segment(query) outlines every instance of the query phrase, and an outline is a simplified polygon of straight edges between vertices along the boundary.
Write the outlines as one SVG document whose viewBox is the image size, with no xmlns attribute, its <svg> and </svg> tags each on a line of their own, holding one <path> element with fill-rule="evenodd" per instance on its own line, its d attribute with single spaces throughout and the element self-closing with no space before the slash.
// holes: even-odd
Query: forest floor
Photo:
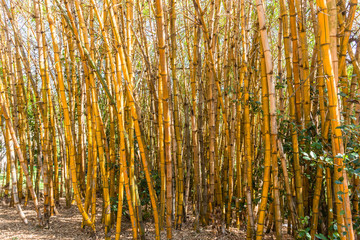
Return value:
<svg viewBox="0 0 360 240">
<path fill-rule="evenodd" d="M 101 207 L 99 202 L 98 206 L 99 210 L 96 219 L 96 234 L 93 233 L 90 228 L 81 229 L 81 225 L 82 218 L 75 203 L 69 208 L 59 207 L 59 214 L 50 218 L 50 226 L 47 230 L 39 226 L 36 218 L 36 214 L 32 202 L 26 207 L 22 206 L 24 212 L 28 220 L 28 226 L 23 223 L 14 207 L 9 207 L 5 201 L 1 199 L 0 206 L 0 240 L 47 239 L 80 240 L 85 239 L 104 239 L 104 229 L 101 223 Z M 246 239 L 246 229 L 240 230 L 236 228 L 230 228 L 224 233 L 219 233 L 210 226 L 206 227 L 201 227 L 197 233 L 193 228 L 193 222 L 190 217 L 188 221 L 182 225 L 182 230 L 173 229 L 173 239 L 183 239 L 190 240 L 194 239 L 205 240 Z M 132 239 L 132 232 L 130 222 L 126 217 L 122 222 L 121 239 Z M 147 221 L 145 224 L 146 239 L 155 239 L 155 231 L 153 222 Z M 286 226 L 282 229 L 284 234 L 283 239 L 293 239 L 291 236 L 286 234 Z M 265 239 L 270 240 L 276 237 L 272 234 L 266 234 Z M 162 231 L 161 235 L 161 239 L 166 239 L 166 231 Z M 111 235 L 113 240 L 115 236 L 115 228 L 113 228 Z M 66 204 L 62 198 L 61 203 L 63 207 Z"/>
</svg>

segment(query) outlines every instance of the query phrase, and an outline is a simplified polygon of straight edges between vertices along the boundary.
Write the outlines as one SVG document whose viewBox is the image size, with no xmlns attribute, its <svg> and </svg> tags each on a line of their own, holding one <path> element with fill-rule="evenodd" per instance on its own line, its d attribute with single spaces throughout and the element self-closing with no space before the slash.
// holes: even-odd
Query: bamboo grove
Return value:
<svg viewBox="0 0 360 240">
<path fill-rule="evenodd" d="M 106 239 L 120 239 L 122 222 L 130 221 L 133 239 L 145 239 L 145 214 L 154 224 L 156 240 L 164 230 L 168 239 L 172 239 L 173 229 L 181 230 L 182 225 L 191 215 L 195 231 L 210 224 L 223 233 L 232 226 L 244 230 L 248 239 L 263 239 L 270 231 L 280 240 L 286 232 L 295 238 L 312 239 L 357 239 L 360 228 L 359 195 L 360 175 L 360 20 L 357 0 L 282 0 L 276 1 L 250 0 L 157 0 L 151 1 L 129 0 L 1 0 L 0 29 L 0 82 L 1 128 L 6 154 L 1 171 L 1 196 L 7 196 L 26 225 L 28 220 L 22 209 L 30 205 L 34 207 L 39 225 L 49 227 L 51 216 L 58 214 L 62 197 L 67 208 L 75 202 L 83 219 L 78 226 L 96 231 L 96 224 L 102 224 Z M 101 222 L 97 221 L 97 202 L 102 203 Z"/>
</svg>

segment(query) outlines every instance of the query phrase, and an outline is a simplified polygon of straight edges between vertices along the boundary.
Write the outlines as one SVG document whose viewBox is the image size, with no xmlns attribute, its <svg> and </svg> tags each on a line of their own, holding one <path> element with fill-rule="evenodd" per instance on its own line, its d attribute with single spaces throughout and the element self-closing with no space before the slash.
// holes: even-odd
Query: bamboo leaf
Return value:
<svg viewBox="0 0 360 240">
<path fill-rule="evenodd" d="M 315 237 L 319 239 L 326 240 L 328 240 L 328 238 L 324 236 L 324 235 L 320 233 L 321 234 L 315 234 Z"/>
</svg>

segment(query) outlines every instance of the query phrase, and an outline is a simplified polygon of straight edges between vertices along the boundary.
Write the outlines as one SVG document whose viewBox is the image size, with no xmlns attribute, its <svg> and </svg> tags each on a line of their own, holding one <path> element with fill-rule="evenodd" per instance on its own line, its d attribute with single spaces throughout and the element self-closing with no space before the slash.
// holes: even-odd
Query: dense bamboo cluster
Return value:
<svg viewBox="0 0 360 240">
<path fill-rule="evenodd" d="M 124 212 L 129 216 L 134 239 L 145 239 L 144 212 L 149 212 L 155 227 L 156 239 L 160 239 L 160 233 L 164 230 L 168 239 L 172 238 L 172 229 L 181 229 L 183 223 L 192 216 L 194 229 L 199 230 L 200 226 L 213 225 L 220 233 L 231 227 L 246 229 L 247 239 L 263 239 L 265 234 L 273 231 L 277 239 L 282 239 L 286 222 L 287 232 L 297 238 L 318 239 L 356 239 L 359 231 L 360 145 L 360 20 L 357 0 L 283 0 L 277 1 L 249 0 L 157 0 L 151 1 L 121 0 L 1 0 L 0 15 L 0 82 L 1 128 L 6 154 L 0 174 L 3 186 L 0 195 L 9 198 L 26 225 L 28 221 L 22 209 L 31 203 L 36 211 L 39 224 L 48 227 L 50 217 L 57 214 L 61 198 L 65 198 L 66 208 L 75 201 L 83 220 L 79 225 L 95 230 L 97 201 L 102 203 L 101 221 L 107 238 L 120 239 Z"/>
</svg>

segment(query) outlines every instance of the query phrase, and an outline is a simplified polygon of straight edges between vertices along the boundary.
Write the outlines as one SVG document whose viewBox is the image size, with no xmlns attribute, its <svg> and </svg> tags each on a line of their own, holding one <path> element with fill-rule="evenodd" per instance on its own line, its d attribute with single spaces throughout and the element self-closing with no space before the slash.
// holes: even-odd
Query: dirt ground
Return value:
<svg viewBox="0 0 360 240">
<path fill-rule="evenodd" d="M 98 211 L 96 226 L 96 235 L 89 228 L 81 229 L 81 224 L 82 218 L 76 205 L 72 205 L 71 208 L 59 208 L 59 214 L 50 218 L 50 228 L 46 229 L 37 225 L 36 215 L 32 203 L 26 207 L 22 207 L 29 223 L 25 225 L 17 213 L 15 208 L 11 208 L 3 200 L 0 204 L 0 239 L 5 240 L 42 239 L 56 239 L 71 240 L 94 239 L 104 239 L 104 231 L 103 226 L 100 221 L 102 211 Z M 173 230 L 173 239 L 184 239 L 188 240 L 197 239 L 205 240 L 246 239 L 246 232 L 235 228 L 231 228 L 224 233 L 219 234 L 211 226 L 202 228 L 197 232 L 193 230 L 193 225 L 192 221 L 188 221 L 182 225 L 182 230 Z M 121 239 L 132 239 L 132 233 L 129 220 L 125 219 L 122 222 L 122 230 Z M 154 239 L 155 235 L 154 224 L 150 222 L 145 222 L 146 239 Z M 276 239 L 272 234 L 267 234 L 264 239 Z M 161 239 L 166 239 L 166 232 L 162 230 Z M 283 239 L 294 239 L 288 235 L 284 235 Z M 115 228 L 112 231 L 112 239 L 115 239 Z M 60 202 L 64 205 L 64 199 Z M 286 230 L 284 227 L 284 234 Z"/>
</svg>

